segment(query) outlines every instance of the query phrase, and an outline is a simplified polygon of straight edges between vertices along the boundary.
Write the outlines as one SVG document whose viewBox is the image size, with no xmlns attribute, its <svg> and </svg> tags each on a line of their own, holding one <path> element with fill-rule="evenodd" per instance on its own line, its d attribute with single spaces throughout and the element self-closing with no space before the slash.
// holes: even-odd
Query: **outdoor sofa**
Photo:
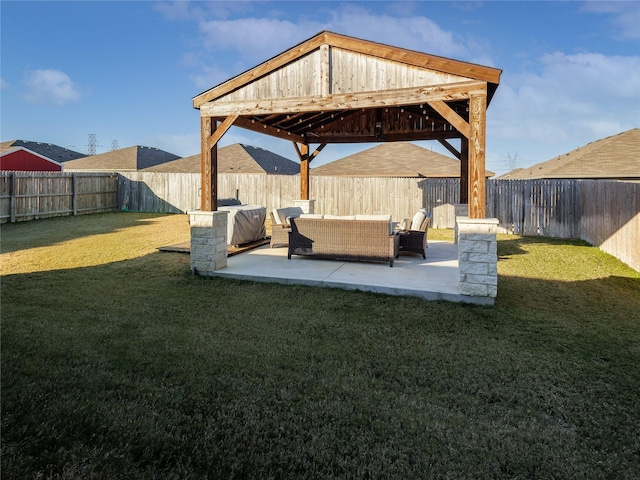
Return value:
<svg viewBox="0 0 640 480">
<path fill-rule="evenodd" d="M 304 214 L 290 220 L 291 229 L 289 233 L 288 252 L 288 260 L 293 255 L 313 256 L 317 258 L 347 261 L 380 262 L 388 262 L 391 268 L 399 250 L 399 239 L 390 215 L 367 215 L 341 216 L 310 214 Z"/>
</svg>

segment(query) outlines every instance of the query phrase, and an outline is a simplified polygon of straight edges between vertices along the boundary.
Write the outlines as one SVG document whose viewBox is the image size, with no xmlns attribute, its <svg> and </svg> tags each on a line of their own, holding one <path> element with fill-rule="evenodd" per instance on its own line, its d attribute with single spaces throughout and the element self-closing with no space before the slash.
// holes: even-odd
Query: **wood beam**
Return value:
<svg viewBox="0 0 640 480">
<path fill-rule="evenodd" d="M 456 83 L 414 87 L 381 91 L 356 92 L 350 93 L 283 98 L 240 100 L 221 102 L 212 102 L 204 104 L 200 107 L 201 116 L 224 117 L 231 115 L 266 115 L 274 113 L 303 113 L 323 111 L 346 110 L 429 103 L 440 101 L 450 101 L 468 99 L 471 95 L 486 94 L 486 83 L 477 81 L 465 81 Z"/>
<path fill-rule="evenodd" d="M 440 143 L 451 153 L 459 160 L 461 159 L 461 152 L 460 152 L 452 145 L 445 139 L 438 139 L 439 143 Z"/>
<path fill-rule="evenodd" d="M 218 127 L 218 120 L 211 118 L 201 117 L 201 211 L 217 211 L 217 143 L 233 124 L 238 116 L 228 116 Z"/>
<path fill-rule="evenodd" d="M 309 182 L 310 173 L 309 164 L 310 163 L 309 156 L 309 146 L 306 144 L 300 144 L 300 146 L 294 143 L 294 146 L 299 157 L 301 162 L 300 167 L 300 200 L 309 200 L 309 191 L 310 193 Z"/>
<path fill-rule="evenodd" d="M 469 140 L 464 137 L 461 140 L 460 173 L 460 183 L 459 202 L 463 204 L 468 204 L 469 192 Z"/>
<path fill-rule="evenodd" d="M 217 127 L 217 121 L 209 117 L 201 117 L 201 211 L 213 211 L 217 210 L 217 144 L 212 144 L 210 140 Z"/>
<path fill-rule="evenodd" d="M 284 129 L 271 127 L 249 119 L 244 117 L 238 117 L 234 124 L 234 126 L 275 137 L 294 142 L 304 143 L 306 141 L 304 137 L 294 133 L 288 132 Z"/>
<path fill-rule="evenodd" d="M 331 56 L 330 45 L 324 44 L 320 46 L 321 61 L 320 59 L 320 76 L 319 74 L 320 90 L 321 96 L 328 96 L 331 92 Z"/>
<path fill-rule="evenodd" d="M 319 154 L 327 145 L 328 144 L 324 143 L 320 145 L 309 155 L 309 162 L 313 161 Z"/>
<path fill-rule="evenodd" d="M 358 134 L 354 135 L 342 135 L 328 134 L 324 135 L 308 134 L 304 140 L 313 143 L 341 144 L 352 143 L 387 142 L 406 141 L 435 140 L 446 139 L 461 138 L 461 133 L 455 130 L 450 131 L 430 132 L 419 131 L 404 133 L 391 133 L 383 134 L 377 138 L 375 135 L 362 135 Z"/>
<path fill-rule="evenodd" d="M 486 126 L 486 114 L 487 96 L 486 95 L 473 95 L 470 99 L 470 117 L 471 135 L 469 139 L 469 163 L 468 167 L 469 177 L 468 191 L 469 217 L 479 219 L 486 217 L 486 185 L 485 162 Z"/>
<path fill-rule="evenodd" d="M 293 145 L 299 159 L 302 164 L 303 156 L 299 147 L 298 143 L 294 142 L 293 141 Z"/>
<path fill-rule="evenodd" d="M 238 117 L 237 115 L 231 115 L 224 120 L 218 127 L 214 129 L 214 131 L 209 140 L 210 145 L 216 145 L 221 138 L 228 130 L 234 123 Z"/>
<path fill-rule="evenodd" d="M 434 101 L 428 101 L 428 104 L 435 110 L 446 120 L 450 123 L 467 138 L 470 136 L 470 128 L 469 124 L 444 102 L 439 100 Z"/>
</svg>

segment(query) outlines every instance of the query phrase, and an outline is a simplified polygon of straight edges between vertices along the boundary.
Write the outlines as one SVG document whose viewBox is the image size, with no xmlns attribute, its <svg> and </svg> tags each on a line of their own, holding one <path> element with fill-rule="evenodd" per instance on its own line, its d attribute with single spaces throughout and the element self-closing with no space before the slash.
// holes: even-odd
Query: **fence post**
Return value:
<svg viewBox="0 0 640 480">
<path fill-rule="evenodd" d="M 12 171 L 11 175 L 10 190 L 10 222 L 15 224 L 16 220 L 16 184 L 17 182 L 16 177 L 16 173 Z"/>
<path fill-rule="evenodd" d="M 77 215 L 77 178 L 76 173 L 72 173 L 72 215 L 75 216 Z"/>
</svg>

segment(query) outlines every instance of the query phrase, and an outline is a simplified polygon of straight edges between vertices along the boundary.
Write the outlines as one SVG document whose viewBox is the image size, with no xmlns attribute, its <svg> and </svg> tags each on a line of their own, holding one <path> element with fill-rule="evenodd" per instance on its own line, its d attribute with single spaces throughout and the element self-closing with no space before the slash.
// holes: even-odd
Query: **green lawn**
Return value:
<svg viewBox="0 0 640 480">
<path fill-rule="evenodd" d="M 2 226 L 1 329 L 2 479 L 68 478 L 73 479 L 309 478 L 548 479 L 631 479 L 640 477 L 640 274 L 584 242 L 499 235 L 499 293 L 493 308 L 329 289 L 244 282 L 191 276 L 188 255 L 156 252 L 157 247 L 189 239 L 187 216 L 118 213 L 50 219 Z M 430 237 L 450 238 L 451 232 L 432 230 Z"/>
</svg>

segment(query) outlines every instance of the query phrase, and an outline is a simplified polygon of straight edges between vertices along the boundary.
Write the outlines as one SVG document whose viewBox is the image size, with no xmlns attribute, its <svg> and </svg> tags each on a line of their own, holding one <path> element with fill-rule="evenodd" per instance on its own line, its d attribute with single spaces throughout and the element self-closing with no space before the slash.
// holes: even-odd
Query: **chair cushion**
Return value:
<svg viewBox="0 0 640 480">
<path fill-rule="evenodd" d="M 288 223 L 287 218 L 296 218 L 303 214 L 303 211 L 301 207 L 285 207 L 283 208 L 277 208 L 273 210 L 274 216 L 276 220 L 280 224 L 284 224 Z"/>
<path fill-rule="evenodd" d="M 322 219 L 324 215 L 320 214 L 306 214 L 304 213 L 296 217 L 293 218 L 303 218 L 318 219 Z"/>
<path fill-rule="evenodd" d="M 427 214 L 426 209 L 423 208 L 418 211 L 414 216 L 412 220 L 410 230 L 419 231 L 422 224 L 427 216 Z"/>
</svg>

